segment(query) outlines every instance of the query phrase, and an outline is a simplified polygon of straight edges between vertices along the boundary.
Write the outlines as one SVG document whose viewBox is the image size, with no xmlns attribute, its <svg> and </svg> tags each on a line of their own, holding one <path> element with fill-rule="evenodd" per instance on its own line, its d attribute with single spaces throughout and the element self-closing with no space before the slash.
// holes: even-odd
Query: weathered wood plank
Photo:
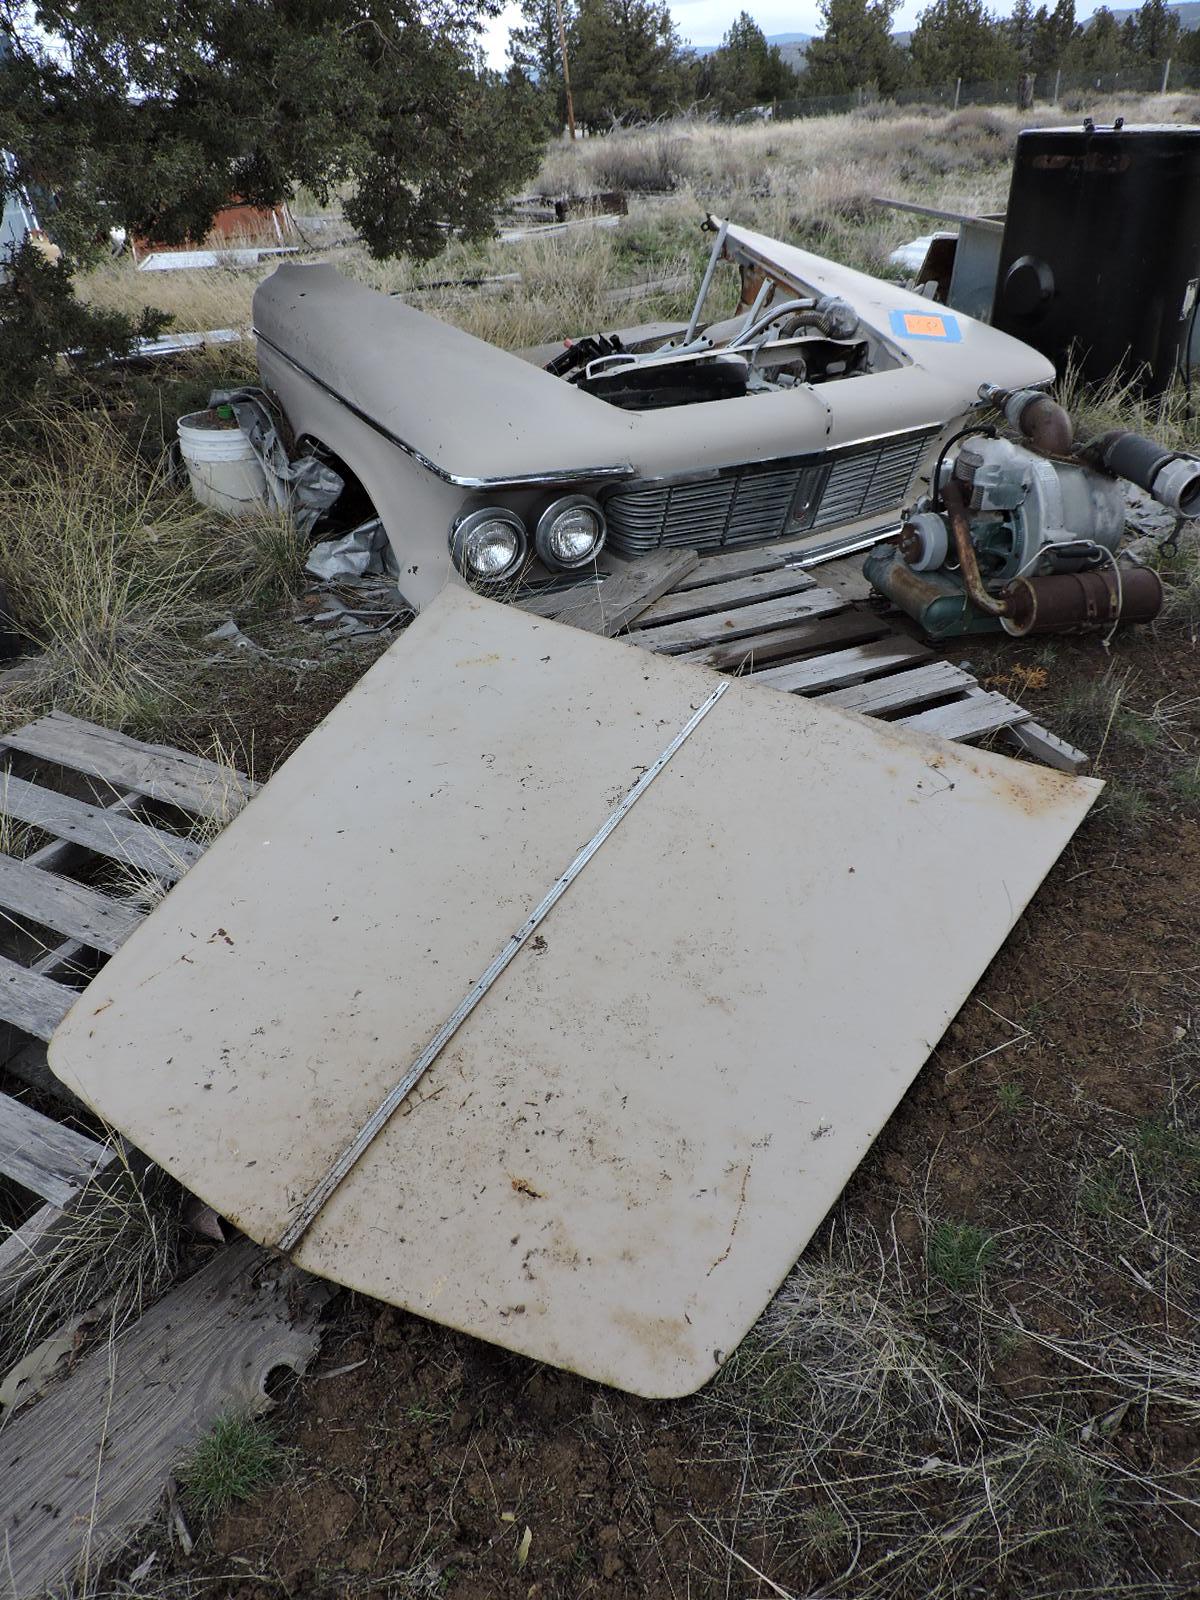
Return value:
<svg viewBox="0 0 1200 1600">
<path fill-rule="evenodd" d="M 9 772 L 0 774 L 0 809 L 18 820 L 40 828 L 58 838 L 86 846 L 100 854 L 170 882 L 180 877 L 202 852 L 202 846 L 195 841 L 170 834 L 97 805 L 92 805 L 33 784 Z"/>
<path fill-rule="evenodd" d="M 81 845 L 65 839 L 51 839 L 48 843 L 24 858 L 25 863 L 48 871 L 59 872 L 87 859 L 88 851 Z M 116 816 L 134 817 L 149 803 L 140 795 L 128 794 L 116 798 L 104 808 L 106 813 Z M 4 810 L 3 797 L 6 779 L 4 773 L 0 771 L 0 812 Z"/>
<path fill-rule="evenodd" d="M 77 992 L 0 955 L 0 1023 L 7 1023 L 43 1041 L 48 1041 L 62 1018 L 78 996 Z"/>
<path fill-rule="evenodd" d="M 769 628 L 809 618 L 832 614 L 845 608 L 845 601 L 831 591 L 817 588 L 794 596 L 787 596 L 654 628 L 639 629 L 631 634 L 631 642 L 658 653 L 676 654 L 694 650 L 703 646 L 751 636 Z"/>
<path fill-rule="evenodd" d="M 1082 772 L 1090 765 L 1090 756 L 1084 751 L 1072 745 L 1035 720 L 1011 725 L 1004 730 L 1005 738 L 1024 753 L 1057 770 L 1075 774 Z"/>
<path fill-rule="evenodd" d="M 974 686 L 976 681 L 971 674 L 948 662 L 934 661 L 913 670 L 898 672 L 821 695 L 821 702 L 867 715 L 878 716 L 926 703 Z"/>
<path fill-rule="evenodd" d="M 699 559 L 695 552 L 686 550 L 663 550 L 636 562 L 609 562 L 610 571 L 602 582 L 593 582 L 562 593 L 563 604 L 549 613 L 537 605 L 525 607 L 542 615 L 552 614 L 557 620 L 587 631 L 611 637 L 622 631 L 681 578 L 697 566 Z"/>
<path fill-rule="evenodd" d="M 868 599 L 874 591 L 862 571 L 865 552 L 859 552 L 850 556 L 837 558 L 808 569 L 814 577 L 824 585 L 838 591 L 849 603 Z"/>
<path fill-rule="evenodd" d="M 547 589 L 521 596 L 517 602 L 519 608 L 531 614 L 550 620 L 559 619 L 564 612 L 594 600 L 597 588 L 608 579 L 606 573 L 598 580 L 593 576 L 565 587 Z"/>
<path fill-rule="evenodd" d="M 788 660 L 805 652 L 872 639 L 891 632 L 886 621 L 869 614 L 847 610 L 828 617 L 804 621 L 732 643 L 705 647 L 683 653 L 682 659 L 695 660 L 723 672 L 759 672 L 773 662 Z"/>
<path fill-rule="evenodd" d="M 0 854 L 0 909 L 29 919 L 45 927 L 70 936 L 84 945 L 107 954 L 114 953 L 144 918 L 142 912 L 107 895 L 22 861 Z"/>
<path fill-rule="evenodd" d="M 948 706 L 933 708 L 899 720 L 899 725 L 917 732 L 933 734 L 950 740 L 967 741 L 1030 719 L 1030 713 L 1001 694 L 982 690 Z"/>
<path fill-rule="evenodd" d="M 233 816 L 259 786 L 231 768 L 164 746 L 151 745 L 56 711 L 3 736 L 3 744 L 15 750 L 76 770 L 101 780 L 177 806 L 193 814 L 221 820 Z"/>
<path fill-rule="evenodd" d="M 763 573 L 776 572 L 797 561 L 797 552 L 792 546 L 768 545 L 718 554 L 701 556 L 699 567 L 676 586 L 675 593 L 682 593 L 735 579 Z"/>
<path fill-rule="evenodd" d="M 61 1208 L 74 1199 L 94 1176 L 114 1158 L 108 1147 L 84 1134 L 56 1122 L 8 1094 L 0 1093 L 0 1172 L 46 1202 Z"/>
<path fill-rule="evenodd" d="M 690 275 L 678 274 L 660 279 L 612 289 L 605 291 L 602 297 L 603 303 L 614 306 L 650 298 L 660 294 L 679 293 L 690 288 L 692 280 Z"/>
<path fill-rule="evenodd" d="M 734 577 L 775 570 L 788 565 L 808 571 L 823 583 L 826 569 L 837 570 L 837 564 L 843 560 L 856 561 L 860 569 L 866 553 L 866 547 L 850 557 L 832 556 L 827 560 L 813 560 L 822 547 L 838 540 L 839 536 L 823 542 L 809 532 L 798 538 L 702 557 L 699 569 L 676 587 L 681 591 Z M 896 518 L 890 517 L 881 521 L 877 519 L 862 531 L 866 537 L 873 527 L 880 536 L 896 528 Z M 827 586 L 839 587 L 835 582 Z"/>
<path fill-rule="evenodd" d="M 0 1510 L 0 1544 L 5 1600 L 26 1600 L 95 1572 L 106 1556 L 153 1513 L 168 1476 L 225 1411 L 261 1411 L 270 1405 L 263 1386 L 271 1371 L 283 1365 L 302 1372 L 318 1349 L 317 1312 L 329 1289 L 247 1243 L 230 1246 L 152 1307 L 110 1346 L 98 1347 L 62 1382 L 0 1432 L 0 1480 L 6 1487 Z"/>
<path fill-rule="evenodd" d="M 681 593 L 676 589 L 649 605 L 637 619 L 637 628 L 643 628 L 704 615 L 713 611 L 724 611 L 780 596 L 797 594 L 815 587 L 815 579 L 800 570 L 784 569 L 734 579 Z"/>
<path fill-rule="evenodd" d="M 790 692 L 809 694 L 836 690 L 882 673 L 931 661 L 934 653 L 916 641 L 900 635 L 890 634 L 883 639 L 826 653 L 755 673 L 752 681 Z"/>
<path fill-rule="evenodd" d="M 58 1237 L 57 1229 L 64 1215 L 60 1208 L 47 1203 L 0 1240 L 0 1309 L 10 1305 L 23 1295 L 42 1258 L 52 1249 Z M 0 1585 L 0 1594 L 5 1593 Z"/>
<path fill-rule="evenodd" d="M 30 1283 L 42 1269 L 42 1262 L 62 1244 L 68 1252 L 74 1248 L 73 1241 L 78 1238 L 81 1218 L 89 1217 L 96 1211 L 128 1204 L 122 1192 L 130 1169 L 128 1158 L 114 1147 L 109 1145 L 93 1180 L 63 1208 L 47 1203 L 0 1241 L 0 1308 L 13 1303 L 25 1294 Z M 0 1597 L 6 1593 L 0 1580 Z"/>
</svg>

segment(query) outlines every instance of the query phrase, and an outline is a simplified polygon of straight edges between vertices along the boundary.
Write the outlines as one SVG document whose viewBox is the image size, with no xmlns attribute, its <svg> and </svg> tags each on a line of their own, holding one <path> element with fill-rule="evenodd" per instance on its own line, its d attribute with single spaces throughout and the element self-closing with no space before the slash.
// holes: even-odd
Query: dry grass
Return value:
<svg viewBox="0 0 1200 1600">
<path fill-rule="evenodd" d="M 1193 1446 L 1200 1413 L 1200 1254 L 1196 1224 L 1200 1187 L 1200 1041 L 1193 1020 L 1140 1067 L 1165 1086 L 1161 1108 L 1154 1116 L 1124 1117 L 1095 1102 L 1082 1102 L 1027 1183 L 1053 1205 L 1031 1207 L 1054 1221 L 1009 1219 L 989 1249 L 988 1272 L 957 1272 L 964 1260 L 977 1261 L 986 1232 L 931 1212 L 932 1169 L 918 1191 L 900 1196 L 886 1231 L 841 1212 L 792 1272 L 774 1302 L 711 1389 L 697 1400 L 712 1458 L 744 1464 L 742 1504 L 736 1518 L 718 1531 L 730 1550 L 741 1540 L 767 1556 L 766 1575 L 806 1573 L 804 1592 L 866 1600 L 958 1600 L 982 1594 L 1168 1597 L 1188 1593 L 1193 1570 L 1162 1554 L 1176 1540 L 1185 1565 L 1200 1536 L 1200 1476 Z M 1195 986 L 1179 991 L 1178 1004 L 1193 1016 Z M 1022 1100 L 1013 1115 L 1044 1114 Z"/>
<path fill-rule="evenodd" d="M 175 1206 L 164 1198 L 169 1187 L 160 1174 L 133 1169 L 119 1149 L 119 1163 L 83 1190 L 57 1225 L 51 1247 L 40 1256 L 32 1274 L 18 1261 L 13 1269 L 21 1280 L 17 1297 L 0 1296 L 0 1375 L 8 1371 L 46 1336 L 84 1312 L 102 1307 L 101 1326 L 105 1337 L 113 1338 L 167 1287 L 175 1275 L 178 1234 Z"/>
<path fill-rule="evenodd" d="M 473 290 L 413 293 L 413 303 L 505 348 L 516 348 L 614 323 L 602 300 L 603 290 L 700 267 L 708 250 L 696 224 L 711 210 L 870 271 L 887 272 L 888 252 L 923 228 L 919 219 L 872 206 L 871 197 L 880 194 L 964 210 L 1002 210 L 1007 193 L 1013 139 L 1026 119 L 1010 109 L 938 110 L 879 106 L 854 114 L 733 127 L 686 119 L 550 146 L 534 188 L 544 195 L 585 194 L 616 186 L 632 192 L 630 216 L 617 230 L 589 229 L 518 243 L 453 241 L 436 263 L 374 262 L 357 246 L 299 257 L 328 260 L 349 276 L 386 291 L 408 293 L 427 280 L 522 272 L 524 283 L 492 293 Z M 275 264 L 249 269 L 143 273 L 122 257 L 87 274 L 81 292 L 91 303 L 134 313 L 147 303 L 172 314 L 176 329 L 249 328 L 252 292 Z M 1182 97 L 1112 99 L 1088 108 L 1101 117 L 1121 111 L 1130 119 L 1187 120 L 1195 100 Z M 650 302 L 623 320 L 683 314 L 691 298 L 685 293 Z M 1077 120 L 1038 112 L 1039 122 Z"/>
<path fill-rule="evenodd" d="M 172 329 L 204 331 L 229 327 L 244 329 L 250 325 L 250 302 L 254 287 L 277 263 L 249 269 L 221 269 L 146 273 L 138 271 L 128 255 L 100 264 L 81 277 L 80 297 L 89 303 L 135 316 L 146 304 L 168 313 L 173 317 Z"/>
<path fill-rule="evenodd" d="M 1075 419 L 1077 440 L 1081 443 L 1111 430 L 1120 428 L 1148 435 L 1175 449 L 1195 449 L 1197 427 L 1191 415 L 1193 406 L 1182 385 L 1178 384 L 1160 396 L 1147 398 L 1140 394 L 1134 382 L 1118 374 L 1099 384 L 1084 384 L 1077 369 L 1069 369 L 1057 388 L 1057 397 Z"/>
<path fill-rule="evenodd" d="M 243 520 L 226 519 L 197 504 L 160 455 L 147 461 L 137 446 L 107 415 L 65 408 L 31 414 L 0 463 L 0 514 L 7 529 L 4 563 L 18 625 L 38 649 L 30 671 L 19 674 L 0 711 L 9 725 L 50 704 L 114 726 L 148 726 L 183 692 L 199 634 L 236 608 L 251 608 L 294 588 L 300 579 L 302 544 L 288 523 L 270 514 Z"/>
<path fill-rule="evenodd" d="M 1155 1419 L 1194 1427 L 1200 1395 L 1200 1340 L 1186 1307 L 1196 1288 L 1195 1262 L 1175 1235 L 1173 1212 L 1187 1194 L 1178 1184 L 1152 1208 L 1136 1209 L 1132 1166 L 1121 1194 L 1132 1210 L 1120 1219 L 1122 1251 L 1136 1238 L 1147 1255 L 1173 1252 L 1174 1281 L 1155 1285 L 1165 1315 L 1124 1326 L 1098 1325 L 1089 1310 L 1091 1280 L 1106 1269 L 1087 1227 L 1023 1241 L 1044 1281 L 1062 1286 L 1037 1327 L 979 1280 L 952 1291 L 928 1281 L 895 1240 L 851 1221 L 807 1254 L 716 1385 L 700 1402 L 713 1461 L 746 1462 L 740 1535 L 771 1555 L 765 1572 L 804 1569 L 816 1593 L 865 1600 L 936 1595 L 942 1600 L 986 1593 L 1152 1595 L 1179 1593 L 1169 1577 L 1130 1557 L 1149 1521 L 1200 1533 L 1200 1500 L 1195 1482 L 1156 1465 L 1138 1435 Z M 1001 1378 L 1003 1363 L 1023 1347 L 1050 1371 L 1031 1393 L 1012 1389 Z M 925 1219 L 927 1248 L 933 1249 L 944 1225 Z M 1147 1278 L 1132 1260 L 1124 1269 L 1140 1293 Z"/>
</svg>

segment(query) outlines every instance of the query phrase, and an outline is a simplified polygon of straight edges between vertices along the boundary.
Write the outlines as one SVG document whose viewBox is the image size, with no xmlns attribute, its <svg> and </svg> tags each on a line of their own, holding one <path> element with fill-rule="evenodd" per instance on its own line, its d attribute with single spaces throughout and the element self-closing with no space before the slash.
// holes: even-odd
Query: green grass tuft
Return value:
<svg viewBox="0 0 1200 1600">
<path fill-rule="evenodd" d="M 218 1418 L 211 1431 L 196 1447 L 182 1471 L 181 1480 L 193 1505 L 200 1514 L 207 1516 L 221 1513 L 234 1504 L 249 1499 L 278 1476 L 286 1457 L 273 1432 L 261 1419 L 230 1413 Z"/>
<path fill-rule="evenodd" d="M 1124 1214 L 1127 1204 L 1127 1197 L 1118 1172 L 1109 1164 L 1101 1164 L 1088 1169 L 1081 1178 L 1078 1191 L 1079 1204 L 1084 1213 L 1095 1221 L 1102 1222 L 1118 1218 Z"/>
<path fill-rule="evenodd" d="M 1200 1136 L 1181 1127 L 1163 1117 L 1142 1120 L 1136 1131 L 1133 1148 L 1140 1166 L 1153 1176 L 1178 1183 L 1186 1190 L 1200 1182 Z"/>
<path fill-rule="evenodd" d="M 1007 1081 L 997 1084 L 996 1093 L 999 1109 L 1010 1114 L 1016 1114 L 1028 1108 L 1028 1099 L 1022 1086 L 1017 1082 Z"/>
<path fill-rule="evenodd" d="M 929 1238 L 927 1249 L 927 1260 L 930 1273 L 954 1292 L 967 1292 L 979 1286 L 987 1269 L 996 1259 L 998 1252 L 998 1240 L 973 1224 L 962 1222 L 942 1222 L 935 1226 Z"/>
<path fill-rule="evenodd" d="M 1139 831 L 1149 824 L 1154 812 L 1154 805 L 1147 793 L 1137 785 L 1125 779 L 1109 779 L 1097 808 L 1097 814 L 1101 816 L 1120 832 L 1131 833 Z"/>
<path fill-rule="evenodd" d="M 1174 772 L 1169 779 L 1169 788 L 1174 798 L 1181 808 L 1188 812 L 1200 812 L 1200 761 L 1196 761 Z"/>
</svg>

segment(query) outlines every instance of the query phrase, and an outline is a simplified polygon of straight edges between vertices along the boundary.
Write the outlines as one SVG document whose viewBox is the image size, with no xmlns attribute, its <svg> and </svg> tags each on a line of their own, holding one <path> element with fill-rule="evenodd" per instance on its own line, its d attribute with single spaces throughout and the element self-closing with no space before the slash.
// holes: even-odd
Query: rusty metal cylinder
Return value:
<svg viewBox="0 0 1200 1600">
<path fill-rule="evenodd" d="M 979 396 L 1001 411 L 1011 426 L 1018 428 L 1040 454 L 1051 456 L 1065 456 L 1071 450 L 1074 439 L 1074 425 L 1069 414 L 1048 395 L 1041 391 L 1029 389 L 1010 391 L 985 382 L 979 388 Z"/>
<path fill-rule="evenodd" d="M 1111 567 L 1075 573 L 1016 579 L 1003 593 L 1009 607 L 1001 622 L 1006 631 L 1015 636 L 1108 628 L 1117 623 L 1126 624 L 1152 621 L 1160 612 L 1165 594 L 1159 575 L 1150 568 L 1121 566 L 1119 574 Z"/>
</svg>

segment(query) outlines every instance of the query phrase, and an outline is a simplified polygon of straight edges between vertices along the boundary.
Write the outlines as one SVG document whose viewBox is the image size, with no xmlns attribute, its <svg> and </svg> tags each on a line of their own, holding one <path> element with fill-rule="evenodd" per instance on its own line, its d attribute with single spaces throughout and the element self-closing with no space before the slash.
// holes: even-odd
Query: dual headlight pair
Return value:
<svg viewBox="0 0 1200 1600">
<path fill-rule="evenodd" d="M 520 515 L 504 507 L 484 507 L 458 517 L 450 532 L 450 549 L 455 566 L 470 583 L 492 585 L 514 578 L 526 559 L 530 542 L 526 526 Z M 568 571 L 586 565 L 601 551 L 606 533 L 606 522 L 599 504 L 587 495 L 569 495 L 551 502 L 539 516 L 534 533 L 534 547 L 539 558 L 552 570 Z"/>
</svg>

